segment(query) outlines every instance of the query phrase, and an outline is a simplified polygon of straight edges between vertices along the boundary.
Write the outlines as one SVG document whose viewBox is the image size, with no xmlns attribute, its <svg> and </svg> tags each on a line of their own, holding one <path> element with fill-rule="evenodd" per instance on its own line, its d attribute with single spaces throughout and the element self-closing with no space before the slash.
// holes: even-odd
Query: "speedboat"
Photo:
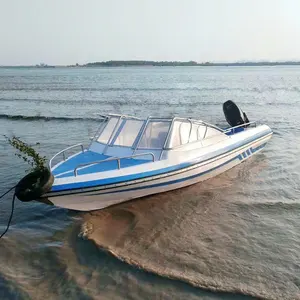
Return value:
<svg viewBox="0 0 300 300">
<path fill-rule="evenodd" d="M 144 120 L 133 116 L 110 114 L 100 117 L 98 130 L 87 147 L 79 144 L 67 148 L 60 151 L 52 157 L 49 163 L 49 170 L 51 174 L 51 180 L 46 185 L 46 189 L 40 189 L 39 195 L 35 194 L 35 199 L 25 199 L 25 201 L 34 200 L 73 210 L 86 211 L 97 210 L 129 200 L 153 194 L 160 193 L 188 186 L 211 178 L 243 162 L 263 149 L 272 135 L 272 130 L 267 125 L 250 122 L 245 114 L 230 100 L 223 104 L 223 110 L 230 127 L 224 129 L 197 119 L 178 117 L 149 117 Z M 68 156 L 68 152 L 78 148 L 75 154 Z"/>
</svg>

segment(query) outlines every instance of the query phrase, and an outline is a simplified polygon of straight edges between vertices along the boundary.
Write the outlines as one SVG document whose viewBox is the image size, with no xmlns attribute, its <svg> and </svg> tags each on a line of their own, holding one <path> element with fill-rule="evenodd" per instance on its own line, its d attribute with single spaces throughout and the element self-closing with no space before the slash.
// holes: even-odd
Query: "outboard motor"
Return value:
<svg viewBox="0 0 300 300">
<path fill-rule="evenodd" d="M 248 127 L 249 125 L 249 121 L 246 114 L 232 101 L 230 99 L 223 104 L 223 111 L 226 119 L 230 126 L 233 127 L 245 124 L 248 124 L 242 127 Z"/>
</svg>

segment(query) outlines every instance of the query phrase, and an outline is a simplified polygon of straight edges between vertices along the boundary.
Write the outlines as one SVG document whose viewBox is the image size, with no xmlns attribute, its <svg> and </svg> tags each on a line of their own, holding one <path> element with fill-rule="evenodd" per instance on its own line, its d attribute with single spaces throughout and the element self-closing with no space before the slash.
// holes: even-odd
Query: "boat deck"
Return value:
<svg viewBox="0 0 300 300">
<path fill-rule="evenodd" d="M 70 158 L 65 161 L 59 166 L 52 170 L 52 174 L 57 178 L 61 178 L 74 176 L 74 171 L 76 167 L 82 164 L 97 162 L 111 158 L 111 156 L 101 154 L 91 151 L 86 151 L 75 156 Z M 117 160 L 111 160 L 103 163 L 83 167 L 77 170 L 77 175 L 83 175 L 87 174 L 107 171 L 114 170 L 118 169 L 118 164 Z M 121 168 L 125 168 L 150 162 L 151 161 L 143 159 L 127 158 L 121 158 L 120 161 Z"/>
</svg>

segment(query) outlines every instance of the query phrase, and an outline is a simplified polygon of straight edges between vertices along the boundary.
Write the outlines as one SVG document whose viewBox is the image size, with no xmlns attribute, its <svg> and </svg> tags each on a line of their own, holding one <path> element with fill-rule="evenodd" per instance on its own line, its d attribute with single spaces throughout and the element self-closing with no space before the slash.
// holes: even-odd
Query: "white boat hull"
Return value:
<svg viewBox="0 0 300 300">
<path fill-rule="evenodd" d="M 260 151 L 271 137 L 271 133 L 248 144 L 242 146 L 229 152 L 214 158 L 190 166 L 179 170 L 142 179 L 132 180 L 128 182 L 116 184 L 91 190 L 87 190 L 82 189 L 76 192 L 62 193 L 52 193 L 41 199 L 39 201 L 48 203 L 65 208 L 82 211 L 88 211 L 101 209 L 110 206 L 133 199 L 142 197 L 153 194 L 165 192 L 188 186 L 211 178 L 230 169 L 244 161 Z"/>
</svg>

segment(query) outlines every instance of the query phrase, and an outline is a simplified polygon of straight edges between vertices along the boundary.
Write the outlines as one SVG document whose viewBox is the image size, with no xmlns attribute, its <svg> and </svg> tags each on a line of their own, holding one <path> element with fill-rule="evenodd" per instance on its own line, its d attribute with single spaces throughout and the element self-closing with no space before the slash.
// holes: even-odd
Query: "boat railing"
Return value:
<svg viewBox="0 0 300 300">
<path fill-rule="evenodd" d="M 76 177 L 78 174 L 78 169 L 84 168 L 87 167 L 94 165 L 103 163 L 111 161 L 117 161 L 118 170 L 119 169 L 121 169 L 121 160 L 124 159 L 128 159 L 136 157 L 145 156 L 150 155 L 153 163 L 155 160 L 155 155 L 151 152 L 148 152 L 144 153 L 140 153 L 128 156 L 120 157 L 114 157 L 106 159 L 100 161 L 96 161 L 84 164 L 79 164 L 74 170 L 74 176 Z"/>
<path fill-rule="evenodd" d="M 254 124 L 256 128 L 257 124 L 257 121 L 252 121 L 247 123 L 242 124 L 232 127 L 231 127 L 227 129 L 223 130 L 223 133 L 227 133 L 233 131 L 234 134 L 235 129 L 247 126 L 252 125 Z"/>
<path fill-rule="evenodd" d="M 52 165 L 52 163 L 54 159 L 55 158 L 61 154 L 62 154 L 64 162 L 66 159 L 65 151 L 66 153 L 66 151 L 77 147 L 81 147 L 81 151 L 84 152 L 84 148 L 83 144 L 79 143 L 79 144 L 74 145 L 66 148 L 62 150 L 57 153 L 50 159 L 49 164 L 49 168 L 51 171 Z"/>
<path fill-rule="evenodd" d="M 203 146 L 202 142 L 216 137 L 217 136 L 223 136 L 227 138 L 229 138 L 231 137 L 223 134 L 225 134 L 232 131 L 233 129 L 233 133 L 235 133 L 234 130 L 238 128 L 247 126 L 251 125 L 255 125 L 256 128 L 258 121 L 254 121 L 246 123 L 236 126 L 232 127 L 222 130 L 222 129 L 218 127 L 202 121 L 201 122 L 200 120 L 199 125 L 203 125 L 207 127 L 206 128 L 202 139 L 199 139 L 192 142 L 189 142 L 189 144 L 197 143 L 200 142 L 202 146 Z M 207 138 L 206 133 L 207 135 L 207 130 L 209 127 L 217 129 L 220 133 L 215 135 L 209 136 Z M 187 145 L 187 142 L 186 144 L 182 144 L 174 147 L 164 147 L 162 150 L 162 152 L 176 149 L 181 148 Z M 160 158 L 161 159 L 163 153 L 161 153 Z"/>
</svg>

